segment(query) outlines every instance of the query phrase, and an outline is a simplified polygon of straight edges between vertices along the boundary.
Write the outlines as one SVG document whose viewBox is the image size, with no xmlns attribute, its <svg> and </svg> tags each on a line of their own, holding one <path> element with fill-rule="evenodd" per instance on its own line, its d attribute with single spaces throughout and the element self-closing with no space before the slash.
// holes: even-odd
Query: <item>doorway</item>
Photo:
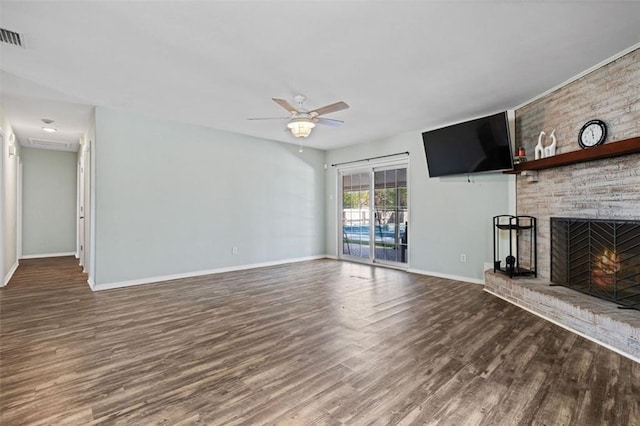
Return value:
<svg viewBox="0 0 640 426">
<path fill-rule="evenodd" d="M 408 234 L 409 219 L 408 165 L 404 163 L 396 163 L 388 165 L 344 170 L 339 170 L 339 178 L 341 194 L 340 210 L 341 218 L 338 241 L 342 241 L 339 252 L 340 258 L 369 263 L 378 263 L 403 268 L 408 268 L 409 242 Z"/>
</svg>

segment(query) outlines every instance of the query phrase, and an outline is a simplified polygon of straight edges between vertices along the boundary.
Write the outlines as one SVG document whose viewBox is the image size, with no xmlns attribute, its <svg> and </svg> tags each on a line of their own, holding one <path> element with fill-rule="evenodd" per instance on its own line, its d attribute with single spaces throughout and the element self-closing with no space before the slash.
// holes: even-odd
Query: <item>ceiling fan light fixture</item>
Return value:
<svg viewBox="0 0 640 426">
<path fill-rule="evenodd" d="M 293 135 L 298 138 L 303 137 L 308 137 L 315 126 L 315 123 L 309 119 L 305 117 L 298 117 L 291 120 L 287 125 Z"/>
</svg>

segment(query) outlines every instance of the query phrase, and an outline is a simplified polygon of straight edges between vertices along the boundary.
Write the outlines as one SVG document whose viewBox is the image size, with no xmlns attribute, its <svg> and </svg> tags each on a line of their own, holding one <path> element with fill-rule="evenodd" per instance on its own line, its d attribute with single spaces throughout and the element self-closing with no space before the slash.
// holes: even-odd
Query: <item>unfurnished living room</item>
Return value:
<svg viewBox="0 0 640 426">
<path fill-rule="evenodd" d="M 66 424 L 165 425 L 640 425 L 640 1 L 240 1 L 0 1 L 0 269 L 0 425 Z"/>
</svg>

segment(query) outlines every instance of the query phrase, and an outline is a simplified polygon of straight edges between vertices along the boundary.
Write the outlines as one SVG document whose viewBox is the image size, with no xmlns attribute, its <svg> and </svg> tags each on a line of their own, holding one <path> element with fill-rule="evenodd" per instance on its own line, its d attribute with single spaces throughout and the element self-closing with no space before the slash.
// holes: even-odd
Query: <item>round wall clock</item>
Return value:
<svg viewBox="0 0 640 426">
<path fill-rule="evenodd" d="M 579 133 L 578 142 L 581 148 L 589 148 L 597 146 L 602 144 L 606 138 L 607 134 L 607 130 L 606 125 L 602 120 L 591 120 L 584 124 Z"/>
</svg>

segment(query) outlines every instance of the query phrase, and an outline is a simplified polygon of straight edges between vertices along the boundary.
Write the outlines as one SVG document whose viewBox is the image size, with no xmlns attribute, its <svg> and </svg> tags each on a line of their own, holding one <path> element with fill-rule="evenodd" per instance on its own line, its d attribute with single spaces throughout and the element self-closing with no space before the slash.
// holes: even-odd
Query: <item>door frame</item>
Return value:
<svg viewBox="0 0 640 426">
<path fill-rule="evenodd" d="M 336 233 L 336 252 L 338 260 L 343 260 L 388 267 L 405 270 L 410 269 L 410 248 L 412 240 L 411 234 L 412 226 L 409 226 L 407 246 L 407 262 L 405 263 L 380 261 L 375 259 L 375 249 L 374 226 L 370 226 L 369 234 L 370 248 L 370 254 L 368 259 L 343 254 L 342 216 L 343 212 L 343 197 L 342 176 L 344 172 L 354 173 L 361 172 L 369 172 L 371 176 L 371 183 L 370 190 L 372 195 L 369 208 L 370 222 L 374 223 L 375 219 L 371 216 L 375 213 L 374 206 L 375 201 L 374 192 L 374 173 L 375 169 L 383 169 L 406 168 L 407 178 L 407 212 L 410 219 L 412 217 L 411 210 L 410 158 L 408 155 L 400 158 L 379 160 L 363 160 L 363 163 L 350 164 L 336 167 Z"/>
<path fill-rule="evenodd" d="M 19 156 L 17 159 L 17 179 L 16 210 L 17 208 L 16 217 L 16 257 L 18 260 L 22 258 L 23 227 L 23 165 L 22 160 Z"/>
<path fill-rule="evenodd" d="M 373 178 L 371 168 L 372 167 L 360 165 L 358 166 L 347 167 L 338 169 L 337 174 L 338 213 L 337 218 L 337 254 L 339 259 L 363 263 L 372 264 L 373 262 L 372 249 L 372 219 L 371 215 L 372 211 L 371 202 L 371 198 L 370 196 L 369 215 L 369 254 L 368 258 L 350 255 L 346 255 L 343 253 L 344 247 L 344 233 L 343 228 L 344 224 L 342 220 L 343 214 L 343 190 L 342 177 L 344 172 L 348 171 L 349 174 L 354 173 L 368 173 L 370 181 L 369 191 L 371 194 L 371 188 L 373 184 Z"/>
<path fill-rule="evenodd" d="M 0 287 L 5 286 L 5 263 L 4 244 L 5 238 L 4 233 L 5 221 L 4 223 L 5 195 L 5 177 L 4 173 L 5 167 L 5 156 L 8 156 L 8 145 L 5 150 L 6 134 L 4 130 L 0 127 L 0 151 L 3 155 L 0 159 Z"/>
<path fill-rule="evenodd" d="M 372 208 L 373 220 L 376 220 L 377 211 L 375 208 L 375 172 L 404 168 L 406 170 L 407 192 L 407 215 L 411 218 L 409 207 L 410 203 L 410 197 L 409 193 L 410 189 L 409 180 L 409 169 L 408 158 L 406 163 L 400 163 L 385 165 L 374 165 L 371 167 L 372 181 Z M 374 256 L 373 257 L 373 263 L 384 265 L 400 269 L 409 269 L 409 262 L 408 255 L 405 263 L 385 260 L 375 258 L 375 225 L 371 230 L 371 236 L 373 243 Z M 409 253 L 409 243 L 411 239 L 407 237 L 407 245 L 406 252 Z"/>
<path fill-rule="evenodd" d="M 90 232 L 87 228 L 87 221 L 91 222 L 91 212 L 87 210 L 87 202 L 91 195 L 90 163 L 91 159 L 90 153 L 91 149 L 90 145 L 91 141 L 88 140 L 81 145 L 79 158 L 77 164 L 77 209 L 76 213 L 77 231 L 77 257 L 79 261 L 79 265 L 83 267 L 83 272 L 87 273 L 87 249 L 91 239 Z"/>
<path fill-rule="evenodd" d="M 84 258 L 83 254 L 84 248 L 84 221 L 83 217 L 84 203 L 84 196 L 83 192 L 84 188 L 84 171 L 83 160 L 84 153 L 81 151 L 77 159 L 77 183 L 76 196 L 77 200 L 76 213 L 77 216 L 76 221 L 76 257 L 79 261 L 79 266 L 84 266 Z"/>
</svg>

